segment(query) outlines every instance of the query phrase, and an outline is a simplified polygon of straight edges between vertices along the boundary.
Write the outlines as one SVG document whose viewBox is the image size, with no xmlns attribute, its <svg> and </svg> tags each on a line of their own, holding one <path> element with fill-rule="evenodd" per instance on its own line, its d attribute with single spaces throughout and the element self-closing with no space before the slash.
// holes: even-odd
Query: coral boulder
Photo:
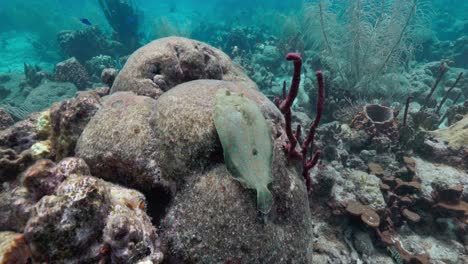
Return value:
<svg viewBox="0 0 468 264">
<path fill-rule="evenodd" d="M 226 54 L 219 50 L 201 42 L 184 38 L 176 37 L 171 37 L 156 40 L 139 49 L 131 55 L 124 67 L 117 77 L 112 87 L 111 93 L 122 91 L 132 91 L 140 95 L 144 95 L 156 98 L 166 91 L 179 84 L 193 80 L 202 79 L 212 79 L 230 81 L 240 83 L 250 88 L 256 89 L 256 85 L 246 76 L 238 66 L 234 65 Z"/>
<path fill-rule="evenodd" d="M 76 148 L 76 155 L 85 160 L 90 167 L 93 175 L 97 175 L 107 180 L 142 189 L 150 188 L 161 181 L 161 173 L 153 154 L 156 150 L 155 145 L 155 136 L 149 124 L 149 120 L 153 114 L 155 102 L 152 98 L 141 96 L 128 92 L 119 92 L 105 98 L 102 107 L 89 122 L 78 140 Z"/>
</svg>

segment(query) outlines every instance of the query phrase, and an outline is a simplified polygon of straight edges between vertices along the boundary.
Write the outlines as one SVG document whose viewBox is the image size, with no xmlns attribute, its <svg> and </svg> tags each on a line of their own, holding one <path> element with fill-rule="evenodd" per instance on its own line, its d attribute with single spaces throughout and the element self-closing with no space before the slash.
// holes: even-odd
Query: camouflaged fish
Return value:
<svg viewBox="0 0 468 264">
<path fill-rule="evenodd" d="M 268 188 L 268 184 L 272 182 L 272 173 L 271 169 L 273 148 L 273 144 L 270 129 L 258 106 L 253 102 L 241 94 L 237 94 L 221 88 L 216 95 L 216 102 L 213 114 L 214 123 L 223 148 L 225 164 L 228 170 L 244 187 L 257 190 L 257 206 L 260 211 L 267 214 L 271 208 L 273 201 L 272 195 Z"/>
</svg>

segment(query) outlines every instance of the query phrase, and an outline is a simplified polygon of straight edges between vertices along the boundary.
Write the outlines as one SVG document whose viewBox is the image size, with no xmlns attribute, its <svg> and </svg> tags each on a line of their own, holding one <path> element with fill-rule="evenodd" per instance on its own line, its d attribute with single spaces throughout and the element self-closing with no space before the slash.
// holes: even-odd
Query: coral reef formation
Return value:
<svg viewBox="0 0 468 264">
<path fill-rule="evenodd" d="M 37 112 L 42 111 L 49 107 L 54 103 L 58 101 L 73 97 L 77 91 L 77 87 L 72 83 L 68 82 L 66 83 L 51 81 L 44 81 L 42 84 L 32 90 L 24 100 L 23 104 L 27 106 L 27 112 Z M 71 71 L 70 74 L 74 74 Z"/>
<path fill-rule="evenodd" d="M 62 31 L 58 33 L 57 37 L 59 45 L 63 52 L 70 57 L 76 57 L 81 63 L 85 63 L 88 60 L 94 57 L 102 54 L 115 55 L 122 49 L 122 44 L 109 40 L 99 28 L 95 27 L 89 27 L 85 29 L 74 31 Z"/>
<path fill-rule="evenodd" d="M 55 68 L 55 80 L 62 82 L 70 82 L 76 85 L 79 89 L 83 89 L 88 87 L 90 79 L 89 75 L 85 68 L 77 59 L 73 57 L 57 64 Z"/>
<path fill-rule="evenodd" d="M 112 86 L 118 74 L 118 70 L 113 68 L 106 68 L 102 70 L 101 75 L 101 82 L 108 86 L 109 88 L 109 90 Z"/>
<path fill-rule="evenodd" d="M 41 82 L 44 77 L 46 77 L 46 73 L 41 71 L 41 68 L 37 65 L 29 65 L 25 63 L 24 66 L 24 72 L 28 85 L 29 85 L 34 88 L 38 86 Z"/>
<path fill-rule="evenodd" d="M 141 189 L 150 188 L 163 180 L 158 162 L 153 157 L 156 150 L 156 135 L 151 128 L 149 120 L 151 118 L 155 102 L 153 99 L 128 92 L 120 92 L 110 95 L 87 125 L 78 140 L 76 148 L 76 155 L 82 158 L 90 165 L 92 173 L 112 182 L 117 182 Z"/>
<path fill-rule="evenodd" d="M 96 113 L 101 106 L 101 101 L 99 91 L 88 91 L 77 93 L 74 98 L 65 100 L 55 104 L 51 108 L 49 113 L 50 125 L 49 138 L 51 142 L 54 154 L 56 160 L 60 160 L 66 157 L 74 156 L 75 152 L 75 147 L 79 138 L 89 121 Z"/>
<path fill-rule="evenodd" d="M 104 69 L 109 68 L 116 68 L 115 61 L 111 56 L 105 55 L 99 55 L 94 57 L 93 57 L 87 61 L 86 60 L 85 66 L 87 71 L 95 80 L 99 80 Z"/>
<path fill-rule="evenodd" d="M 202 79 L 213 79 L 237 82 L 256 89 L 256 85 L 243 73 L 239 67 L 232 63 L 228 56 L 219 50 L 200 42 L 178 37 L 170 37 L 153 41 L 141 48 L 132 54 L 117 77 L 112 87 L 111 93 L 122 91 L 132 91 L 139 95 L 143 95 L 158 98 L 163 92 L 172 88 L 178 84 L 193 80 Z"/>
<path fill-rule="evenodd" d="M 7 128 L 14 124 L 14 121 L 11 115 L 6 111 L 2 108 L 0 108 L 0 130 L 2 130 Z"/>
<path fill-rule="evenodd" d="M 61 33 L 62 48 L 75 57 L 56 66 L 54 75 L 28 65 L 26 75 L 0 77 L 6 96 L 0 114 L 0 262 L 35 263 L 412 263 L 466 263 L 468 196 L 467 106 L 456 102 L 466 97 L 465 72 L 449 67 L 450 61 L 433 62 L 417 66 L 412 74 L 404 75 L 411 87 L 399 103 L 382 100 L 371 101 L 340 90 L 330 66 L 305 49 L 305 43 L 282 42 L 252 28 L 230 30 L 217 41 L 230 49 L 229 53 L 244 65 L 252 64 L 246 71 L 258 71 L 263 91 L 223 52 L 204 43 L 180 37 L 168 37 L 151 42 L 133 53 L 122 69 L 107 39 L 92 25 L 83 31 Z M 118 41 L 129 43 L 139 39 L 133 31 L 123 36 L 121 20 L 137 16 L 136 8 L 125 1 L 101 1 L 101 5 L 115 6 L 129 10 L 107 15 Z M 34 113 L 20 120 L 10 113 L 18 104 L 25 101 Z M 305 54 L 287 53 L 285 62 L 278 61 L 283 51 L 292 47 L 303 50 Z M 94 50 L 84 51 L 75 48 L 89 40 L 97 42 Z M 289 92 L 283 74 L 293 71 Z M 13 85 L 22 86 L 21 90 L 9 89 Z M 324 72 L 315 70 L 318 66 L 326 68 Z M 61 101 L 50 106 L 52 99 Z M 367 79 L 362 72 L 358 79 Z"/>
<path fill-rule="evenodd" d="M 312 226 L 309 220 L 310 212 L 307 204 L 306 191 L 302 179 L 285 168 L 286 160 L 281 142 L 276 141 L 274 155 L 281 157 L 280 163 L 273 162 L 273 180 L 271 188 L 274 198 L 274 205 L 265 223 L 258 219 L 254 193 L 249 194 L 241 185 L 232 178 L 224 165 L 219 165 L 199 175 L 192 175 L 183 191 L 178 193 L 174 200 L 175 205 L 171 207 L 163 221 L 163 239 L 169 246 L 172 253 L 167 256 L 169 260 L 200 263 L 209 262 L 259 262 L 264 261 L 275 262 L 279 260 L 311 263 L 312 245 Z"/>
<path fill-rule="evenodd" d="M 127 205 L 127 200 L 145 203 L 141 195 L 134 191 L 126 190 L 121 187 L 110 185 L 95 178 L 87 176 L 71 176 L 58 187 L 55 195 L 47 196 L 40 200 L 35 206 L 36 214 L 29 220 L 25 230 L 25 236 L 31 248 L 34 261 L 58 261 L 63 262 L 96 261 L 102 258 L 116 259 L 125 262 L 135 262 L 145 259 L 160 263 L 161 257 L 157 250 L 155 229 L 146 215 L 139 206 L 134 208 Z M 100 253 L 103 247 L 108 248 L 108 256 Z M 68 222 L 67 226 L 60 224 L 61 219 Z M 100 243 L 96 238 L 101 236 L 104 244 Z"/>
</svg>

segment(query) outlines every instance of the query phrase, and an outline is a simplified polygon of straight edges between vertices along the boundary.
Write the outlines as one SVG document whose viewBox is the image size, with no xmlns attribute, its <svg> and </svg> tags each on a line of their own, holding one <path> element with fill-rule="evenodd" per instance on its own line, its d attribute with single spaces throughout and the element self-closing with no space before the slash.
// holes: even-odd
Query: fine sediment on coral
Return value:
<svg viewBox="0 0 468 264">
<path fill-rule="evenodd" d="M 165 220 L 166 229 L 161 230 L 170 252 L 175 252 L 171 258 L 193 261 L 218 261 L 225 258 L 258 260 L 264 258 L 275 248 L 286 241 L 295 245 L 278 251 L 279 256 L 286 259 L 310 260 L 310 225 L 306 219 L 309 212 L 304 188 L 300 186 L 300 180 L 291 175 L 281 165 L 285 158 L 281 153 L 281 143 L 283 139 L 277 137 L 281 132 L 281 115 L 272 102 L 255 90 L 233 82 L 210 80 L 199 80 L 178 85 L 162 95 L 155 101 L 148 97 L 119 92 L 114 93 L 105 100 L 102 107 L 90 122 L 81 136 L 77 146 L 77 154 L 86 160 L 94 175 L 99 175 L 108 180 L 136 187 L 143 190 L 155 185 L 164 185 L 171 181 L 172 190 L 177 190 L 174 203 L 167 209 L 174 214 L 182 214 L 178 219 L 189 222 L 180 230 L 171 221 Z M 268 220 L 270 227 L 263 231 L 259 231 L 254 199 L 246 189 L 238 189 L 232 198 L 245 200 L 229 215 L 216 213 L 220 206 L 230 207 L 229 203 L 218 204 L 211 196 L 214 190 L 221 195 L 224 189 L 235 188 L 239 184 L 229 178 L 226 172 L 218 169 L 213 173 L 211 167 L 222 161 L 221 147 L 217 137 L 212 116 L 216 93 L 220 88 L 243 94 L 258 105 L 277 139 L 276 156 L 273 167 L 275 171 L 273 189 L 275 213 Z M 220 224 L 212 227 L 202 239 L 210 253 L 199 256 L 190 256 L 193 249 L 183 238 L 190 234 L 201 236 L 199 229 L 192 225 L 205 221 L 206 214 L 201 213 L 186 215 L 184 208 L 203 208 L 207 209 L 213 206 L 217 209 L 209 209 Z M 268 245 L 261 253 L 256 250 L 243 252 L 242 248 L 228 246 L 231 242 L 226 238 L 220 238 L 219 243 L 211 238 L 222 233 L 227 234 L 240 231 L 251 237 L 243 242 L 246 249 L 258 244 L 255 232 L 260 236 L 266 236 Z M 211 191 L 193 190 L 190 183 L 201 177 L 211 179 L 220 173 L 224 179 L 225 183 Z M 220 229 L 223 223 L 233 218 L 238 219 L 250 217 L 250 225 L 242 227 L 241 223 Z M 201 204 L 193 204 L 192 192 L 199 194 L 205 202 Z M 275 234 L 281 230 L 287 234 L 286 240 L 279 240 Z M 231 249 L 223 253 L 214 253 L 224 246 Z M 299 215 L 291 220 L 287 215 L 292 213 Z M 283 194 L 283 190 L 291 190 L 291 194 Z M 158 167 L 147 167 L 152 164 Z M 291 204 L 296 210 L 286 204 Z"/>
<path fill-rule="evenodd" d="M 128 60 L 122 70 L 117 77 L 112 87 L 111 93 L 122 91 L 132 91 L 139 95 L 143 95 L 158 98 L 163 92 L 172 88 L 178 84 L 193 80 L 202 79 L 212 79 L 236 82 L 250 88 L 257 89 L 257 85 L 247 77 L 238 66 L 234 65 L 226 54 L 219 50 L 201 42 L 179 37 L 170 37 L 153 41 L 133 53 Z"/>
<path fill-rule="evenodd" d="M 164 181 L 164 177 L 161 173 L 158 160 L 154 160 L 156 137 L 149 123 L 155 103 L 154 99 L 143 96 L 138 96 L 130 92 L 119 92 L 109 96 L 104 100 L 101 108 L 86 126 L 77 143 L 76 150 L 76 155 L 82 158 L 89 164 L 92 173 L 112 182 L 116 182 L 142 189 L 148 189 Z"/>
</svg>

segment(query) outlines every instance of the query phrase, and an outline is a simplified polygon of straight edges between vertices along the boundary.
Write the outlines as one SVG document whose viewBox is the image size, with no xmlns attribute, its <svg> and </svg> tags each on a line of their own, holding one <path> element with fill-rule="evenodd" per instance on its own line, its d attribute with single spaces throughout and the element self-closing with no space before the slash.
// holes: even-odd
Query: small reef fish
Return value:
<svg viewBox="0 0 468 264">
<path fill-rule="evenodd" d="M 81 20 L 79 21 L 86 25 L 91 26 L 92 26 L 92 24 L 89 20 L 85 18 L 78 19 Z"/>
<path fill-rule="evenodd" d="M 132 24 L 136 22 L 136 18 L 134 17 L 128 17 L 127 19 L 127 23 L 130 24 Z"/>
</svg>

